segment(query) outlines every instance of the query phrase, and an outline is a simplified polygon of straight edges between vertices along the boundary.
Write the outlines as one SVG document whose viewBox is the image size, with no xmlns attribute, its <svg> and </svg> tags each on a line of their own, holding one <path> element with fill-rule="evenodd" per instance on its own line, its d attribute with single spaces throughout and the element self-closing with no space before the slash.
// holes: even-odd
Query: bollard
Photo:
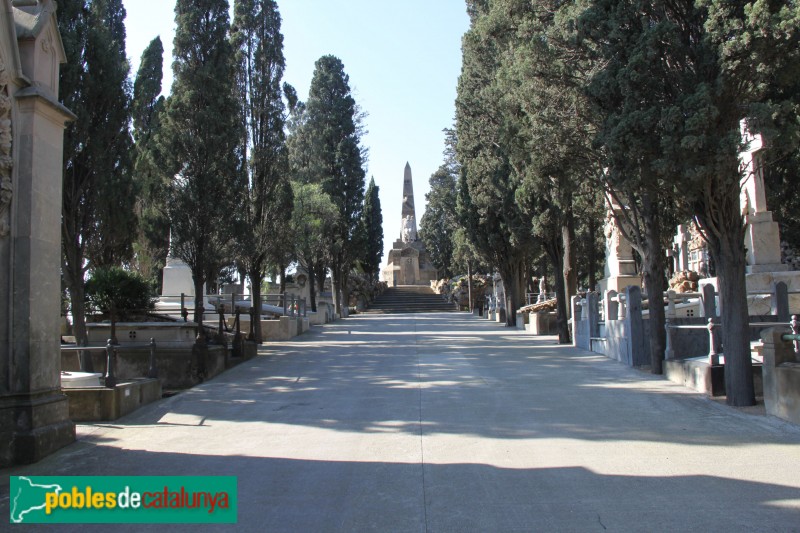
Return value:
<svg viewBox="0 0 800 533">
<path fill-rule="evenodd" d="M 717 350 L 717 340 L 715 319 L 713 317 L 708 319 L 708 323 L 707 328 L 709 332 L 709 364 L 713 366 L 719 366 L 719 354 Z"/>
<path fill-rule="evenodd" d="M 241 345 L 242 341 L 241 331 L 240 324 L 240 317 L 241 309 L 237 306 L 235 309 L 234 327 L 233 352 L 233 357 L 238 357 L 242 355 Z"/>
<path fill-rule="evenodd" d="M 206 344 L 206 338 L 204 329 L 203 325 L 204 319 L 204 307 L 202 306 L 196 311 L 198 314 L 197 332 L 196 339 L 196 344 Z"/>
<path fill-rule="evenodd" d="M 255 320 L 257 319 L 256 312 L 254 306 L 249 308 L 250 319 L 249 332 L 246 340 L 251 341 L 255 341 Z"/>
<path fill-rule="evenodd" d="M 224 305 L 220 305 L 218 308 L 218 335 L 222 340 L 224 332 L 226 328 L 224 322 Z"/>
<path fill-rule="evenodd" d="M 158 378 L 158 372 L 156 362 L 156 341 L 152 337 L 149 344 L 150 350 L 150 355 L 149 368 L 147 376 L 149 378 Z"/>
<path fill-rule="evenodd" d="M 118 340 L 116 334 L 116 325 L 117 319 L 116 321 L 115 307 L 113 302 L 110 307 L 110 312 L 109 310 L 110 317 L 111 339 L 114 344 L 118 344 Z"/>
<path fill-rule="evenodd" d="M 181 314 L 183 318 L 184 322 L 188 322 L 188 316 L 189 314 L 188 309 L 185 305 L 185 293 L 181 293 Z"/>
<path fill-rule="evenodd" d="M 665 320 L 666 344 L 665 351 L 665 360 L 671 360 L 675 357 L 673 345 L 673 334 L 674 334 L 671 322 L 671 318 L 667 317 Z"/>
<path fill-rule="evenodd" d="M 107 356 L 107 366 L 104 381 L 105 387 L 113 389 L 117 386 L 117 382 L 114 370 L 115 349 L 111 339 L 108 339 L 106 348 Z"/>
</svg>

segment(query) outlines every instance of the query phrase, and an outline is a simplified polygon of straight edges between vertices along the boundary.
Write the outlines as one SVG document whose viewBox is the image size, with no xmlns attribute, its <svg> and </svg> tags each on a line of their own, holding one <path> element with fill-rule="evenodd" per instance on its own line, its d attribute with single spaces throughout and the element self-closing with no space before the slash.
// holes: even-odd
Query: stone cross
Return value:
<svg viewBox="0 0 800 533">
<path fill-rule="evenodd" d="M 689 244 L 691 240 L 691 235 L 686 225 L 678 225 L 677 233 L 673 241 L 673 255 L 675 270 L 675 272 L 679 272 L 689 270 Z"/>
<path fill-rule="evenodd" d="M 786 271 L 789 267 L 781 264 L 780 239 L 778 224 L 774 220 L 771 212 L 767 209 L 761 152 L 764 147 L 763 139 L 760 134 L 754 134 L 747 129 L 746 121 L 741 121 L 742 139 L 746 149 L 740 154 L 740 162 L 742 170 L 740 204 L 746 226 L 745 245 L 747 252 L 747 273 Z"/>
</svg>

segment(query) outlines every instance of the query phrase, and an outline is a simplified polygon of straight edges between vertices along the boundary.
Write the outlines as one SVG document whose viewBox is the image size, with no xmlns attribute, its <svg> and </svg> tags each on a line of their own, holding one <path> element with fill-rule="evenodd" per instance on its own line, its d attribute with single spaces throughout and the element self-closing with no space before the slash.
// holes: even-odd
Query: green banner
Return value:
<svg viewBox="0 0 800 533">
<path fill-rule="evenodd" d="M 237 477 L 167 476 L 114 477 L 94 476 L 16 476 L 10 478 L 10 523 L 75 523 L 237 523 Z"/>
</svg>

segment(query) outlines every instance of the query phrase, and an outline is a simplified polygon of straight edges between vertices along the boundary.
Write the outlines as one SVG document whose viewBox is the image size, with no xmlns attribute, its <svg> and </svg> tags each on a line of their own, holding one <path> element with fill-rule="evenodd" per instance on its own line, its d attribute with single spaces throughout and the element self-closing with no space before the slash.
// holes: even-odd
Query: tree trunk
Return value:
<svg viewBox="0 0 800 533">
<path fill-rule="evenodd" d="M 525 297 L 521 295 L 524 285 L 524 260 L 515 260 L 513 261 L 508 261 L 501 270 L 505 291 L 506 319 L 506 327 L 516 327 L 516 312 L 521 306 L 521 301 Z"/>
<path fill-rule="evenodd" d="M 527 300 L 527 294 L 536 292 L 534 284 L 534 277 L 533 266 L 532 262 L 526 260 L 525 269 L 525 289 L 526 297 L 525 302 L 526 306 L 529 302 Z"/>
<path fill-rule="evenodd" d="M 71 304 L 73 334 L 76 340 L 77 346 L 84 346 L 88 344 L 88 337 L 86 323 L 85 288 L 82 269 L 72 270 L 71 265 L 65 264 L 64 271 Z M 80 356 L 81 366 L 81 370 L 88 372 L 94 372 L 94 367 L 90 352 L 81 352 Z"/>
<path fill-rule="evenodd" d="M 343 312 L 342 316 L 346 318 L 349 317 L 349 309 L 350 293 L 348 275 L 348 271 L 342 271 L 342 278 L 340 282 L 342 295 L 342 304 Z"/>
<path fill-rule="evenodd" d="M 588 235 L 587 240 L 587 256 L 588 278 L 588 290 L 593 291 L 596 289 L 597 279 L 596 281 L 597 259 L 597 253 L 595 243 L 595 234 L 598 228 L 598 225 L 594 217 L 590 216 L 587 222 L 587 231 Z"/>
<path fill-rule="evenodd" d="M 575 224 L 574 217 L 570 209 L 564 215 L 564 222 L 561 229 L 563 253 L 563 259 L 562 270 L 565 288 L 565 301 L 569 302 L 571 297 L 577 294 L 576 243 L 575 234 Z M 565 305 L 568 319 L 571 313 L 570 305 Z"/>
<path fill-rule="evenodd" d="M 280 275 L 280 294 L 285 295 L 286 293 L 286 266 L 282 264 L 279 265 Z"/>
<path fill-rule="evenodd" d="M 331 268 L 332 294 L 332 298 L 334 306 L 335 313 L 340 317 L 345 317 L 342 313 L 341 299 L 339 293 L 340 288 L 341 290 L 340 281 L 340 276 L 339 267 L 335 262 Z"/>
<path fill-rule="evenodd" d="M 317 283 L 317 294 L 320 295 L 325 292 L 325 285 L 327 270 L 326 265 L 322 262 L 316 262 L 313 267 L 313 278 L 315 283 Z"/>
<path fill-rule="evenodd" d="M 252 300 L 253 306 L 256 312 L 256 320 L 253 326 L 255 337 L 255 341 L 260 345 L 263 341 L 261 322 L 260 317 L 262 313 L 262 298 L 261 294 L 262 284 L 262 270 L 259 265 L 258 267 L 254 266 L 248 274 L 251 280 Z"/>
<path fill-rule="evenodd" d="M 734 228 L 716 242 L 711 243 L 712 253 L 716 258 L 720 300 L 721 334 L 725 364 L 726 402 L 733 406 L 751 406 L 755 404 L 752 363 L 749 339 L 749 316 L 746 297 L 745 267 L 746 259 L 743 243 L 743 231 L 739 228 Z"/>
<path fill-rule="evenodd" d="M 471 262 L 467 260 L 468 290 L 468 308 L 470 313 L 474 313 L 474 308 L 472 292 L 472 279 Z"/>
<path fill-rule="evenodd" d="M 651 201 L 649 195 L 644 194 L 642 198 L 642 211 L 645 236 L 645 254 L 643 258 L 643 270 L 645 287 L 649 304 L 649 323 L 650 327 L 649 338 L 651 357 L 651 373 L 656 374 L 663 374 L 663 359 L 666 346 L 665 313 L 663 294 L 665 289 L 664 270 L 664 251 L 660 241 L 661 223 L 658 208 Z"/>
<path fill-rule="evenodd" d="M 555 275 L 555 289 L 557 301 L 557 324 L 559 344 L 570 344 L 571 340 L 569 330 L 569 318 L 567 310 L 569 306 L 567 304 L 566 287 L 563 276 Z M 559 269 L 562 265 L 554 264 L 554 269 Z"/>
<path fill-rule="evenodd" d="M 193 278 L 195 295 L 194 300 L 194 322 L 200 326 L 202 325 L 201 310 L 204 310 L 204 298 L 203 289 L 205 282 L 202 274 L 195 274 L 193 270 Z"/>
<path fill-rule="evenodd" d="M 317 313 L 316 290 L 316 282 L 314 273 L 313 268 L 309 267 L 308 269 L 309 279 L 308 281 L 309 285 L 309 295 L 310 301 L 309 303 L 311 312 Z"/>
<path fill-rule="evenodd" d="M 557 325 L 559 340 L 559 344 L 567 344 L 571 343 L 569 329 L 567 308 L 569 307 L 566 292 L 565 277 L 560 275 L 563 271 L 564 254 L 562 248 L 563 240 L 559 237 L 555 237 L 545 244 L 545 250 L 552 263 L 554 272 L 557 312 Z"/>
</svg>

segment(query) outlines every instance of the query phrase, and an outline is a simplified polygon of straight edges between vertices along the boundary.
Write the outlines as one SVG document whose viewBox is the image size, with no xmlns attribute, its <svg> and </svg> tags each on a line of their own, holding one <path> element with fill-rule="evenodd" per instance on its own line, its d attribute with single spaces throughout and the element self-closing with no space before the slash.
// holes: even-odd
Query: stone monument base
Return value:
<svg viewBox="0 0 800 533">
<path fill-rule="evenodd" d="M 0 399 L 0 448 L 0 467 L 7 467 L 16 464 L 30 464 L 38 461 L 57 450 L 75 441 L 75 425 L 69 418 L 69 406 L 67 397 L 59 391 L 48 391 L 39 393 L 7 396 Z"/>
<path fill-rule="evenodd" d="M 602 279 L 598 281 L 598 287 L 600 294 L 602 294 L 610 290 L 614 290 L 618 293 L 623 293 L 627 287 L 632 286 L 641 287 L 641 277 L 638 275 L 620 275 Z"/>
<path fill-rule="evenodd" d="M 398 286 L 419 285 L 430 286 L 431 281 L 438 281 L 438 271 L 432 264 L 426 249 L 422 241 L 405 242 L 398 239 L 389 253 L 387 264 L 382 271 L 383 280 L 390 286 Z"/>
</svg>

